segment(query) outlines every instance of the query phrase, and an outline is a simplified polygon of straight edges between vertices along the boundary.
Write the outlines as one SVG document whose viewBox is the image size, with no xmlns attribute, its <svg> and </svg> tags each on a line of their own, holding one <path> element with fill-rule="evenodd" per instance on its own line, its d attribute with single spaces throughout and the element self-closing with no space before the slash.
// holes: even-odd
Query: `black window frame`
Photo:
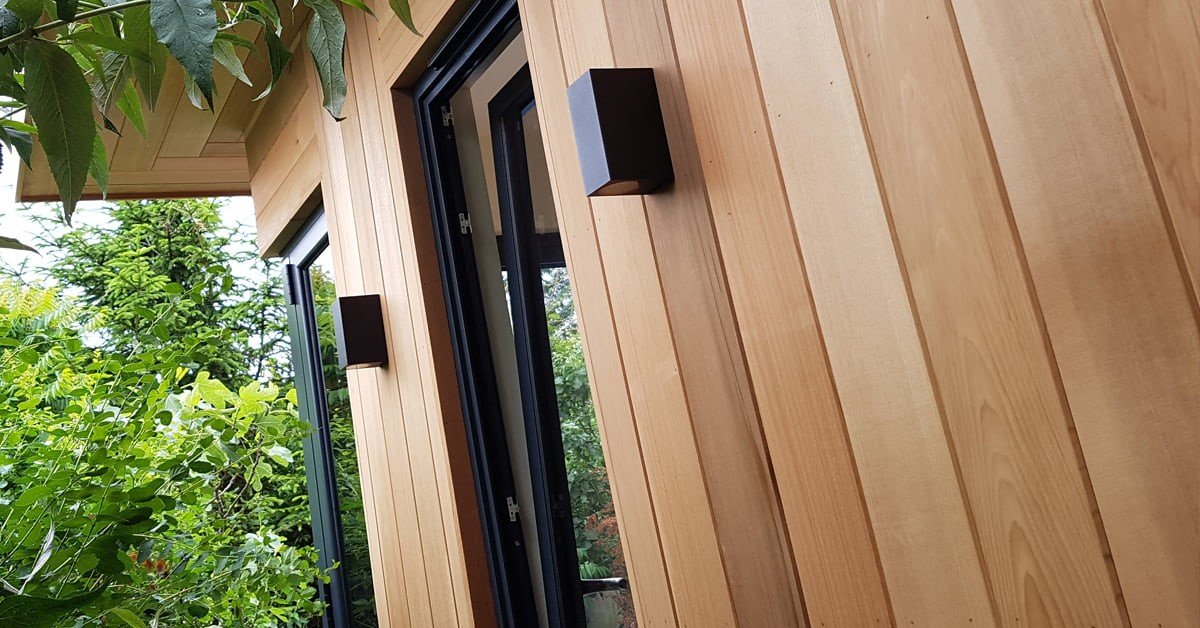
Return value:
<svg viewBox="0 0 1200 628">
<path fill-rule="evenodd" d="M 352 600 L 343 570 L 333 566 L 345 564 L 344 536 L 337 485 L 336 465 L 330 429 L 330 414 L 317 326 L 315 302 L 309 268 L 330 246 L 323 208 L 318 206 L 283 252 L 284 293 L 299 414 L 310 427 L 303 443 L 306 479 L 310 507 L 313 542 L 318 552 L 318 566 L 329 574 L 329 582 L 316 581 L 319 599 L 326 604 L 321 620 L 322 628 L 350 628 Z"/>
<path fill-rule="evenodd" d="M 472 240 L 461 227 L 467 209 L 453 125 L 448 124 L 449 98 L 463 85 L 471 73 L 520 27 L 516 0 L 479 0 L 467 12 L 434 55 L 412 93 L 418 124 L 418 136 L 425 172 L 439 265 L 456 363 L 456 371 L 489 570 L 498 625 L 519 628 L 539 625 L 520 517 L 511 510 L 516 494 L 502 416 L 499 412 L 499 392 L 491 373 L 492 359 L 482 298 L 478 291 L 459 290 L 460 284 L 478 286 L 479 281 Z"/>
<path fill-rule="evenodd" d="M 449 101 L 470 75 L 521 27 L 516 0 L 480 0 L 473 5 L 435 53 L 413 92 L 419 139 L 460 392 L 495 604 L 500 625 L 522 628 L 538 625 L 527 554 L 521 526 L 523 516 L 536 521 L 548 619 L 550 627 L 585 625 L 569 497 L 556 404 L 541 398 L 539 407 L 554 406 L 551 420 L 546 412 L 524 413 L 536 513 L 511 514 L 509 506 L 516 495 L 495 374 L 473 242 L 470 232 L 467 207 Z M 531 223 L 521 230 L 522 243 L 513 241 L 508 224 L 498 242 L 502 252 L 517 246 L 537 259 L 518 262 L 510 255 L 501 255 L 502 266 L 511 273 L 520 266 L 526 274 L 563 263 L 559 238 L 537 236 Z M 494 119 L 510 127 L 532 103 L 532 88 L 527 65 L 497 98 Z M 523 156 L 523 137 L 518 147 L 511 129 L 495 138 L 498 171 L 526 165 L 512 161 Z M 528 359 L 537 353 L 522 349 L 518 338 L 518 368 L 528 369 L 542 360 Z M 504 189 L 500 203 L 512 203 L 519 190 Z M 556 443 L 558 459 L 544 462 Z M 523 405 L 532 403 L 527 391 L 522 391 Z M 514 293 L 513 309 L 520 309 L 519 297 Z"/>
</svg>

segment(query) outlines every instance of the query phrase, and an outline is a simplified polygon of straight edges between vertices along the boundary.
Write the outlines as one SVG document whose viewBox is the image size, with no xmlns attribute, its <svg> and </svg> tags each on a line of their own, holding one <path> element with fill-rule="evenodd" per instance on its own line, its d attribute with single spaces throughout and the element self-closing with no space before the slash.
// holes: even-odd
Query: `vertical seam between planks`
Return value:
<svg viewBox="0 0 1200 628">
<path fill-rule="evenodd" d="M 755 426 L 759 433 L 759 444 L 764 459 L 782 538 L 788 545 L 783 549 L 789 554 L 795 593 L 799 595 L 799 618 L 805 626 L 811 625 L 803 590 L 803 583 L 799 575 L 799 569 L 793 548 L 790 529 L 787 523 L 775 467 L 766 438 L 758 396 L 749 367 L 749 361 L 741 331 L 741 324 L 735 307 L 728 273 L 712 207 L 709 191 L 701 167 L 700 174 L 702 181 L 700 186 L 707 208 L 708 225 L 712 235 L 717 264 L 724 279 L 722 283 L 724 295 L 729 306 L 728 310 L 737 344 L 738 355 L 745 373 L 750 401 L 754 410 Z M 664 24 L 671 39 L 671 48 L 676 68 L 681 67 L 667 0 L 659 0 L 666 20 Z M 683 100 L 687 103 L 686 89 L 682 84 L 682 74 L 680 78 Z M 691 125 L 691 109 L 689 104 L 687 108 L 688 118 L 685 123 Z"/>
<path fill-rule="evenodd" d="M 963 477 L 960 461 L 945 407 L 943 396 L 929 350 L 926 334 L 912 289 L 910 275 L 896 230 L 890 201 L 879 163 L 878 155 L 864 107 L 858 77 L 852 62 L 843 20 L 838 5 L 838 0 L 829 0 L 851 88 L 853 93 L 863 135 L 880 195 L 881 205 L 889 231 L 913 321 L 942 428 L 944 437 L 954 470 L 961 500 L 973 541 L 995 626 L 1003 625 L 995 596 L 994 588 L 981 543 L 975 516 Z"/>
<path fill-rule="evenodd" d="M 735 624 L 740 625 L 737 609 L 736 599 L 729 576 L 725 546 L 721 541 L 720 527 L 715 514 L 709 480 L 698 436 L 687 384 L 683 374 L 670 308 L 667 304 L 665 289 L 652 230 L 650 224 L 648 207 L 644 196 L 639 199 L 641 206 L 641 220 L 646 232 L 651 251 L 651 257 L 656 277 L 673 358 L 679 378 L 679 387 L 691 427 L 691 439 L 700 472 L 700 477 L 708 509 L 709 517 L 717 542 L 724 582 Z M 600 0 L 612 63 L 616 66 L 617 62 L 615 47 L 612 38 L 606 1 Z M 672 51 L 675 43 L 672 36 Z M 706 195 L 706 210 L 708 209 Z"/>
<path fill-rule="evenodd" d="M 1158 171 L 1132 90 L 1102 0 L 1092 0 L 1101 31 L 1104 37 L 1114 75 L 1120 89 L 1144 165 L 1157 202 L 1174 258 L 1179 267 L 1185 293 L 1188 297 L 1194 320 L 1200 330 L 1200 296 L 1194 292 L 1189 261 L 1200 265 L 1200 260 L 1189 260 L 1180 240 L 1162 185 Z"/>
<path fill-rule="evenodd" d="M 371 219 L 370 224 L 376 250 L 375 256 L 380 272 L 381 285 L 377 287 L 385 294 L 385 308 L 387 312 L 385 320 L 389 333 L 387 337 L 393 341 L 389 343 L 389 353 L 397 351 L 394 340 L 395 335 L 391 327 L 391 308 L 387 307 L 386 298 L 386 279 L 382 258 L 379 254 L 379 234 L 375 219 L 376 215 L 374 203 L 371 202 Z M 363 93 L 361 89 L 354 89 L 354 109 L 358 116 L 355 126 L 360 137 L 353 138 L 356 149 L 362 155 L 364 166 L 367 162 L 368 157 L 363 139 L 365 130 L 362 124 Z M 403 404 L 399 404 L 395 409 L 400 415 L 404 446 L 408 452 L 408 479 L 416 506 L 415 480 L 412 467 L 412 454 L 409 445 L 407 423 L 403 418 L 405 414 Z M 386 371 L 375 375 L 376 394 L 379 402 L 381 436 L 386 447 L 387 441 L 384 417 L 384 387 L 382 378 L 387 376 Z M 391 457 L 387 456 L 385 462 L 387 466 L 388 485 L 391 492 L 389 496 L 392 509 L 393 524 L 397 529 L 397 535 L 403 541 L 399 528 L 399 522 L 395 520 L 397 512 L 394 489 L 392 489 L 393 479 L 391 468 Z M 425 577 L 426 603 L 429 607 L 431 617 L 433 616 L 432 597 L 428 592 L 428 572 L 427 561 L 423 558 L 421 562 Z M 424 547 L 423 547 L 420 517 L 413 512 L 416 530 L 418 534 L 416 549 L 424 558 Z M 365 70 L 369 75 L 366 80 L 374 81 L 374 69 L 372 64 L 365 68 L 359 68 L 359 75 Z M 350 86 L 355 87 L 353 61 L 351 60 Z M 371 182 L 367 177 L 368 186 L 365 192 L 369 202 L 371 198 Z M 399 394 L 399 370 L 394 370 L 396 381 L 396 390 Z M 402 595 L 408 600 L 407 581 L 402 586 Z M 411 625 L 412 619 L 410 605 L 406 603 L 405 608 Z M 353 221 L 355 213 L 353 205 L 355 199 L 351 198 L 350 214 Z M 402 561 L 399 573 L 406 579 Z M 341 150 L 346 151 L 345 141 L 341 141 Z M 403 556 L 403 543 L 398 550 Z M 345 135 L 339 129 L 339 136 Z M 388 372 L 394 369 L 383 369 Z"/>
<path fill-rule="evenodd" d="M 964 76 L 971 98 L 981 136 L 1009 229 L 1009 235 L 1015 245 L 1018 264 L 1021 270 L 1051 372 L 1080 474 L 1080 478 L 1098 537 L 1102 560 L 1110 577 L 1111 592 L 1124 625 L 1129 626 L 1130 620 L 1118 574 L 1115 565 L 1084 453 L 1079 439 L 1074 416 L 1045 318 L 1011 202 L 982 104 L 974 74 L 967 54 L 952 0 L 943 0 Z"/>
<path fill-rule="evenodd" d="M 598 266 L 600 272 L 605 300 L 609 314 L 609 326 L 617 353 L 618 363 L 623 384 L 624 399 L 629 410 L 633 433 L 638 449 L 638 457 L 641 462 L 641 476 L 646 489 L 646 494 L 657 541 L 658 552 L 669 594 L 674 623 L 678 626 L 679 620 L 674 588 L 671 583 L 663 547 L 662 535 L 650 482 L 646 469 L 644 450 L 638 425 L 637 415 L 634 410 L 627 371 L 625 367 L 620 338 L 617 332 L 610 291 L 592 215 L 591 200 L 584 197 L 589 219 L 593 229 L 592 238 L 596 245 Z M 563 55 L 563 45 L 553 0 L 546 0 L 546 4 L 550 7 L 552 21 L 556 40 L 562 79 L 564 83 L 569 80 L 566 75 L 566 61 Z M 577 307 L 577 314 L 583 322 L 583 310 Z M 533 73 L 534 79 L 541 85 L 538 73 Z M 528 57 L 532 51 L 531 46 L 527 53 Z"/>
<path fill-rule="evenodd" d="M 743 37 L 746 45 L 759 101 L 761 114 L 770 148 L 778 185 L 788 211 L 787 220 L 801 271 L 806 294 L 829 384 L 834 397 L 842 440 L 849 456 L 859 505 L 865 520 L 868 538 L 875 561 L 876 570 L 885 605 L 889 625 L 896 625 L 896 620 L 877 542 L 859 471 L 857 459 L 849 433 L 840 391 L 831 364 L 819 313 L 817 309 L 795 219 L 791 215 L 792 201 L 788 192 L 780 161 L 773 127 L 771 123 L 765 95 L 742 0 L 736 0 Z"/>
<path fill-rule="evenodd" d="M 411 264 L 406 263 L 403 253 L 399 257 L 401 265 L 400 272 L 409 306 L 407 316 L 412 342 L 412 347 L 419 365 L 415 370 L 421 398 L 421 406 L 423 418 L 426 425 L 426 438 L 432 458 L 441 455 L 448 457 L 448 448 L 444 448 L 440 455 L 435 449 L 432 435 L 434 429 L 445 430 L 441 415 L 440 400 L 435 400 L 434 405 L 438 407 L 438 421 L 432 421 L 429 410 L 425 370 L 419 366 L 421 349 L 419 348 L 417 323 L 413 312 L 418 308 L 424 308 L 425 296 L 416 257 L 418 253 L 414 243 L 419 235 L 413 230 L 414 248 L 410 252 L 414 257 Z M 455 624 L 459 624 L 457 592 L 454 581 L 454 574 L 450 564 L 450 540 L 447 535 L 445 513 L 448 498 L 443 495 L 443 480 L 449 486 L 453 481 L 448 477 L 440 479 L 437 465 L 431 457 L 430 461 L 438 507 L 437 510 L 445 556 L 451 606 L 454 610 Z M 366 55 L 371 67 L 371 86 L 376 94 L 376 105 L 379 109 L 379 118 L 383 124 L 391 123 L 397 126 L 395 105 L 391 98 L 385 98 L 387 106 L 379 101 L 381 92 L 390 96 L 390 90 L 380 86 L 371 47 L 366 45 Z M 397 246 L 402 242 L 401 229 L 398 218 L 401 210 L 393 189 L 389 184 L 382 192 L 392 198 L 394 235 Z M 401 164 L 392 164 L 388 157 L 391 153 L 385 144 L 384 149 L 385 160 L 393 177 L 404 177 L 404 170 Z M 417 275 L 415 284 L 420 303 L 415 303 L 411 296 L 408 268 Z M 398 393 L 400 393 L 400 370 L 398 365 L 395 369 Z M 405 210 L 412 213 L 411 199 L 404 197 Z M 409 460 L 410 476 L 415 484 L 415 479 L 412 469 L 412 457 L 410 448 Z M 429 578 L 428 559 L 424 561 L 427 583 Z M 364 17 L 361 31 L 369 36 Z M 408 441 L 407 424 L 403 422 L 405 437 Z M 421 532 L 418 518 L 418 530 L 423 540 L 425 533 Z M 432 593 L 429 600 L 432 617 Z M 390 116 L 383 115 L 386 108 Z M 424 545 L 422 540 L 421 548 L 424 555 Z M 399 131 L 397 127 L 397 141 L 399 141 Z M 429 363 L 432 370 L 432 355 Z M 405 188 L 410 184 L 404 180 Z M 400 147 L 395 145 L 397 154 Z M 373 215 L 377 214 L 373 207 Z M 414 498 L 416 497 L 414 485 Z"/>
</svg>

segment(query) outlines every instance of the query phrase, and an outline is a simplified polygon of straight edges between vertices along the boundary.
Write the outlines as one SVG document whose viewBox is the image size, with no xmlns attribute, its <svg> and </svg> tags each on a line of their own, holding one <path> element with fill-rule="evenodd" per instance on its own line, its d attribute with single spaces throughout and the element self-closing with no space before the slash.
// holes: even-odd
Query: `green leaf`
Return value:
<svg viewBox="0 0 1200 628">
<path fill-rule="evenodd" d="M 347 5 L 365 12 L 375 18 L 375 14 L 372 9 L 361 0 L 342 0 L 340 1 Z"/>
<path fill-rule="evenodd" d="M 74 21 L 78 7 L 78 0 L 55 0 L 56 10 L 58 19 L 68 22 Z"/>
<path fill-rule="evenodd" d="M 97 109 L 107 122 L 108 115 L 119 96 L 124 90 L 124 86 L 128 78 L 129 60 L 120 53 L 105 51 L 101 59 L 101 72 L 93 81 L 91 87 Z"/>
<path fill-rule="evenodd" d="M 150 6 L 143 5 L 127 9 L 124 13 L 124 37 L 148 62 L 135 58 L 130 60 L 134 77 L 150 111 L 154 110 L 161 87 L 166 68 L 166 63 L 169 53 L 164 45 L 158 42 L 150 23 Z"/>
<path fill-rule="evenodd" d="M 190 75 L 184 74 L 183 78 L 184 86 L 184 90 L 190 102 L 195 108 L 203 110 L 205 108 L 204 97 L 196 83 Z"/>
<path fill-rule="evenodd" d="M 256 52 L 257 50 L 253 42 L 246 38 L 231 32 L 224 31 L 217 34 L 215 41 L 224 41 L 230 43 L 236 47 L 240 47 L 252 52 Z"/>
<path fill-rule="evenodd" d="M 39 500 L 51 494 L 52 490 L 46 486 L 37 486 L 27 489 L 11 504 L 15 507 L 26 507 L 35 503 Z"/>
<path fill-rule="evenodd" d="M 7 8 L 16 14 L 27 26 L 31 26 L 37 23 L 40 19 L 44 11 L 44 4 L 42 0 L 9 0 L 5 6 Z"/>
<path fill-rule="evenodd" d="M 347 82 L 344 65 L 345 24 L 337 5 L 331 0 L 304 0 L 305 4 L 314 10 L 314 14 L 309 27 L 308 43 L 322 87 L 324 108 L 336 119 L 342 120 L 341 112 L 347 92 Z"/>
<path fill-rule="evenodd" d="M 125 55 L 144 62 L 150 62 L 149 53 L 141 49 L 133 42 L 93 30 L 80 30 L 69 35 L 69 41 L 81 43 L 98 47 Z"/>
<path fill-rule="evenodd" d="M 271 67 L 271 76 L 269 86 L 254 100 L 260 100 L 270 93 L 292 57 L 292 52 L 287 48 L 278 35 L 268 29 L 265 33 L 265 37 L 269 62 Z"/>
<path fill-rule="evenodd" d="M 24 88 L 17 78 L 18 70 L 14 63 L 17 54 L 0 54 L 0 95 L 8 97 L 19 102 L 26 102 L 26 96 Z M 3 8 L 0 13 L 8 10 Z"/>
<path fill-rule="evenodd" d="M 411 8 L 408 0 L 389 0 L 389 4 L 395 14 L 408 29 L 415 34 L 419 35 L 421 34 L 416 28 L 412 16 Z"/>
<path fill-rule="evenodd" d="M 25 78 L 29 110 L 39 130 L 39 139 L 46 154 L 48 163 L 62 200 L 64 221 L 69 221 L 86 182 L 96 131 L 92 116 L 92 97 L 85 77 L 72 56 L 54 44 L 33 40 L 27 44 Z"/>
<path fill-rule="evenodd" d="M 217 39 L 214 43 L 213 51 L 215 60 L 228 70 L 235 78 L 247 85 L 252 85 L 252 82 L 246 74 L 241 60 L 238 56 L 234 44 L 225 39 Z"/>
<path fill-rule="evenodd" d="M 131 123 L 143 138 L 147 138 L 147 128 L 140 98 L 137 91 L 132 83 L 127 83 L 121 95 L 117 101 L 117 106 Z"/>
<path fill-rule="evenodd" d="M 210 0 L 151 0 L 150 23 L 160 42 L 164 44 L 191 77 L 208 105 L 212 110 L 214 86 L 212 73 L 213 55 L 213 44 L 217 31 L 217 20 L 214 5 Z"/>
<path fill-rule="evenodd" d="M 106 148 L 100 135 L 96 134 L 93 141 L 93 148 L 89 168 L 89 172 L 93 180 L 100 189 L 103 195 L 107 195 L 109 176 L 109 163 Z"/>
<path fill-rule="evenodd" d="M 37 253 L 36 249 L 21 242 L 14 238 L 6 236 L 0 236 L 0 249 L 21 250 Z"/>
<path fill-rule="evenodd" d="M 68 615 L 86 606 L 100 596 L 104 590 L 98 590 L 62 599 L 55 599 L 21 595 L 0 598 L 0 626 L 20 626 L 24 628 L 51 628 Z"/>
<path fill-rule="evenodd" d="M 24 581 L 29 583 L 39 573 L 49 560 L 53 550 L 56 530 L 52 521 L 44 539 L 37 558 L 28 575 L 25 576 Z"/>
<path fill-rule="evenodd" d="M 128 625 L 134 628 L 146 628 L 146 625 L 136 614 L 129 610 L 122 608 L 111 608 L 108 612 L 118 617 Z"/>
<path fill-rule="evenodd" d="M 24 129 L 15 128 L 17 123 L 10 121 L 4 121 L 0 123 L 0 141 L 14 149 L 26 167 L 31 167 L 32 146 L 33 144 L 30 131 L 37 131 L 30 126 L 28 130 Z M 21 125 L 27 127 L 29 125 Z M 11 124 L 2 123 L 7 122 Z"/>
</svg>

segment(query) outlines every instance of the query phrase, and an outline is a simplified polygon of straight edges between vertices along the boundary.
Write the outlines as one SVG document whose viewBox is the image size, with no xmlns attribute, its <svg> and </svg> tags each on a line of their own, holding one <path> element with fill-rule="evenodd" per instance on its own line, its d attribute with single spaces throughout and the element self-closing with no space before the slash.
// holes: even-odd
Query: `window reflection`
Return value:
<svg viewBox="0 0 1200 628">
<path fill-rule="evenodd" d="M 342 542 L 344 554 L 341 566 L 350 601 L 351 627 L 372 628 L 379 626 L 375 606 L 359 468 L 345 371 L 338 366 L 332 307 L 336 294 L 330 251 L 328 247 L 308 268 L 312 288 L 322 370 L 329 414 L 330 436 L 336 476 L 336 486 L 343 536 Z"/>
</svg>

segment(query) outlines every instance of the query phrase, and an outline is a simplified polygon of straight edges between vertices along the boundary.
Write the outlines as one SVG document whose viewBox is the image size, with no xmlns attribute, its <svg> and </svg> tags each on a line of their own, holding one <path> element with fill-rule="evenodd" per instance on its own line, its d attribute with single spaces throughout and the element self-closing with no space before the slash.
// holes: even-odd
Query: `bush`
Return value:
<svg viewBox="0 0 1200 628">
<path fill-rule="evenodd" d="M 249 626 L 304 625 L 319 609 L 312 584 L 319 578 L 313 549 L 292 547 L 269 527 L 272 484 L 279 472 L 290 473 L 297 463 L 289 446 L 305 434 L 291 395 L 281 396 L 277 387 L 250 382 L 234 392 L 202 371 L 194 376 L 183 365 L 194 348 L 189 342 L 149 348 L 134 345 L 121 354 L 86 347 L 78 311 L 53 290 L 28 288 L 0 281 L 0 558 L 0 625 L 84 625 L 104 615 L 135 626 L 152 621 L 174 626 Z"/>
</svg>

